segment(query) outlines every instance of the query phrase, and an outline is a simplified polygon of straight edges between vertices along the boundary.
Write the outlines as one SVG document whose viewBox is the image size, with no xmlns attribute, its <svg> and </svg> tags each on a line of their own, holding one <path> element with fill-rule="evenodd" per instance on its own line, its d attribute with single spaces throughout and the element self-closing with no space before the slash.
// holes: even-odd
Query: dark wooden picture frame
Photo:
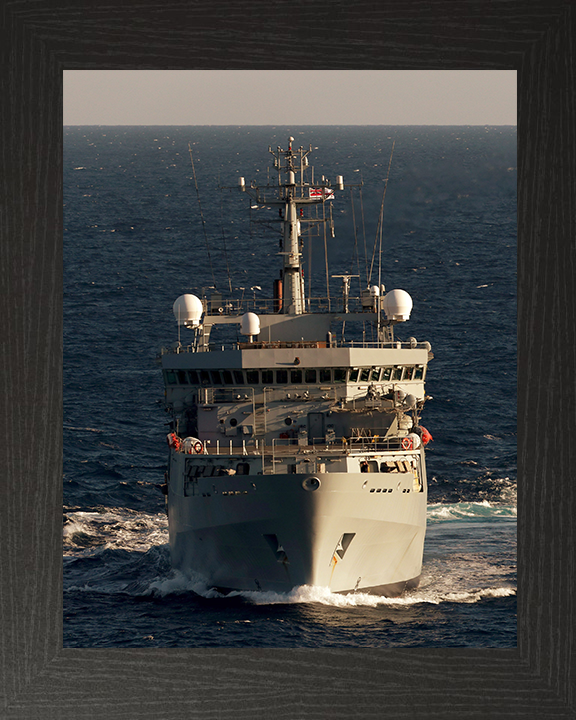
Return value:
<svg viewBox="0 0 576 720">
<path fill-rule="evenodd" d="M 0 516 L 1 716 L 10 720 L 108 718 L 200 719 L 425 718 L 574 718 L 574 636 L 575 394 L 575 200 L 576 6 L 566 0 L 495 0 L 490 4 L 406 1 L 306 3 L 256 0 L 247 4 L 177 0 L 110 3 L 80 1 L 10 0 L 1 10 L 0 190 L 2 465 Z M 66 69 L 506 69 L 517 70 L 519 86 L 518 419 L 518 513 L 519 535 L 518 648 L 513 650 L 435 649 L 145 649 L 75 650 L 62 648 L 62 72 Z"/>
</svg>

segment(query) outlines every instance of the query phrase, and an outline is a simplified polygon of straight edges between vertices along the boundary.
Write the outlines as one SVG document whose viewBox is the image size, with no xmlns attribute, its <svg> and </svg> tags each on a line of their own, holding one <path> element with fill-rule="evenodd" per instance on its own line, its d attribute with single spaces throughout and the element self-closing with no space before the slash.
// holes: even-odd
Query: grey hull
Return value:
<svg viewBox="0 0 576 720">
<path fill-rule="evenodd" d="M 426 493 L 423 487 L 417 487 L 411 474 L 318 473 L 313 476 L 292 474 L 206 477 L 187 484 L 182 474 L 172 472 L 168 499 L 171 553 L 173 566 L 186 574 L 199 574 L 209 586 L 230 590 L 261 590 L 287 592 L 296 586 L 309 585 L 328 587 L 333 592 L 365 591 L 385 595 L 397 595 L 416 584 L 420 575 L 426 522 Z"/>
</svg>

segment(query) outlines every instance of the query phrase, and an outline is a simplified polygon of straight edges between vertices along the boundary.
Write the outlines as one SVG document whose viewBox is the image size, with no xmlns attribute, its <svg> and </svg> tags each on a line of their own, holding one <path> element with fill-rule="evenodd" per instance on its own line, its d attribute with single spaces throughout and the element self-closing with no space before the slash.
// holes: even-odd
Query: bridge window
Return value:
<svg viewBox="0 0 576 720">
<path fill-rule="evenodd" d="M 370 374 L 370 369 L 368 368 L 363 368 L 360 373 L 360 382 L 367 382 L 369 378 Z"/>
<path fill-rule="evenodd" d="M 302 382 L 302 371 L 298 369 L 295 369 L 291 370 L 291 383 L 294 384 L 301 384 Z"/>
<path fill-rule="evenodd" d="M 386 367 L 382 369 L 382 372 L 380 380 L 383 382 L 385 381 L 389 381 L 391 379 L 392 369 L 391 367 Z"/>
<path fill-rule="evenodd" d="M 359 369 L 358 368 L 354 368 L 350 370 L 349 378 L 349 382 L 357 382 L 359 373 Z"/>
<path fill-rule="evenodd" d="M 319 370 L 319 379 L 320 383 L 329 383 L 331 380 L 331 370 L 328 368 L 324 368 Z"/>
<path fill-rule="evenodd" d="M 305 379 L 305 383 L 316 383 L 316 370 L 314 369 L 307 369 L 304 371 Z"/>
<path fill-rule="evenodd" d="M 246 376 L 247 384 L 254 385 L 260 384 L 259 383 L 259 371 L 257 370 L 247 370 L 246 372 Z"/>
<path fill-rule="evenodd" d="M 182 370 L 178 370 L 177 372 L 178 382 L 181 384 L 188 384 L 188 379 L 186 373 L 186 371 Z"/>
<path fill-rule="evenodd" d="M 288 371 L 286 370 L 277 370 L 276 373 L 276 383 L 279 384 L 287 384 L 288 382 Z"/>
<path fill-rule="evenodd" d="M 242 371 L 240 370 L 235 370 L 233 371 L 235 383 L 238 385 L 243 385 L 244 383 L 244 376 Z"/>
<path fill-rule="evenodd" d="M 346 374 L 347 372 L 345 368 L 335 368 L 334 371 L 334 382 L 337 383 L 345 383 L 346 381 Z"/>
<path fill-rule="evenodd" d="M 165 370 L 165 380 L 167 384 L 173 385 L 177 384 L 176 374 L 174 370 Z"/>
<path fill-rule="evenodd" d="M 424 366 L 420 365 L 415 367 L 415 370 L 413 378 L 415 380 L 422 380 L 423 378 L 424 370 Z"/>
<path fill-rule="evenodd" d="M 412 380 L 413 370 L 415 369 L 412 367 L 405 367 L 404 370 L 402 378 L 404 380 Z"/>
<path fill-rule="evenodd" d="M 194 385 L 198 385 L 199 383 L 198 375 L 196 371 L 194 370 L 189 370 L 187 371 L 188 375 L 188 380 L 190 384 Z"/>
<path fill-rule="evenodd" d="M 273 377 L 273 371 L 271 370 L 262 370 L 261 372 L 261 376 L 262 384 L 271 384 L 274 382 Z"/>
<path fill-rule="evenodd" d="M 204 385 L 209 385 L 211 382 L 210 375 L 209 377 L 209 372 L 205 370 L 201 370 L 200 372 L 200 376 L 201 384 Z"/>
<path fill-rule="evenodd" d="M 230 370 L 223 370 L 222 373 L 224 384 L 228 385 L 232 385 L 233 381 L 232 374 Z"/>
<path fill-rule="evenodd" d="M 404 369 L 400 366 L 395 366 L 393 369 L 392 376 L 391 380 L 400 380 L 402 375 L 402 370 Z"/>
<path fill-rule="evenodd" d="M 372 368 L 370 375 L 370 381 L 373 382 L 378 382 L 380 374 L 380 368 Z"/>
<path fill-rule="evenodd" d="M 213 385 L 218 385 L 222 384 L 222 380 L 220 371 L 216 370 L 211 370 L 210 372 L 212 380 Z"/>
</svg>

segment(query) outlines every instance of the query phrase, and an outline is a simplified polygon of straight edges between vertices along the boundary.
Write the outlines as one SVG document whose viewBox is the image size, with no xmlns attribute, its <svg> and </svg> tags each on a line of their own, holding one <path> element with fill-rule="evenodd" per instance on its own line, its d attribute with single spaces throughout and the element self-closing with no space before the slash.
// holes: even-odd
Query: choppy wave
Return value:
<svg viewBox="0 0 576 720">
<path fill-rule="evenodd" d="M 517 518 L 517 506 L 491 502 L 484 500 L 479 502 L 437 503 L 429 504 L 427 510 L 427 518 L 429 523 L 466 519 L 468 520 L 475 519 Z"/>
<path fill-rule="evenodd" d="M 63 424 L 63 429 L 72 431 L 83 432 L 89 432 L 102 433 L 104 430 L 96 428 L 88 427 L 80 427 Z"/>
<path fill-rule="evenodd" d="M 168 530 L 167 517 L 165 513 L 150 514 L 142 513 L 126 508 L 102 508 L 96 511 L 65 510 L 63 536 L 65 556 L 74 556 L 85 555 L 86 538 L 92 538 L 92 546 L 98 551 L 109 549 L 144 552 L 155 546 L 166 544 L 168 540 Z"/>
</svg>

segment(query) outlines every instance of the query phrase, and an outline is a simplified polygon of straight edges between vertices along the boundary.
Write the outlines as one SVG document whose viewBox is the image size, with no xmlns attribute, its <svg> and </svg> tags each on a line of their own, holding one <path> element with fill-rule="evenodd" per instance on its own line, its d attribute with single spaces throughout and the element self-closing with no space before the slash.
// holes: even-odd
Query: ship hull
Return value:
<svg viewBox="0 0 576 720">
<path fill-rule="evenodd" d="M 201 575 L 209 586 L 227 590 L 256 590 L 286 592 L 297 586 L 308 585 L 327 587 L 333 592 L 362 591 L 385 595 L 399 595 L 406 589 L 417 585 L 421 570 L 426 521 L 426 493 L 424 487 L 415 488 L 412 474 L 399 479 L 399 474 L 317 473 L 313 476 L 289 474 L 204 477 L 187 484 L 181 474 L 169 484 L 168 504 L 172 565 L 184 573 Z"/>
</svg>

